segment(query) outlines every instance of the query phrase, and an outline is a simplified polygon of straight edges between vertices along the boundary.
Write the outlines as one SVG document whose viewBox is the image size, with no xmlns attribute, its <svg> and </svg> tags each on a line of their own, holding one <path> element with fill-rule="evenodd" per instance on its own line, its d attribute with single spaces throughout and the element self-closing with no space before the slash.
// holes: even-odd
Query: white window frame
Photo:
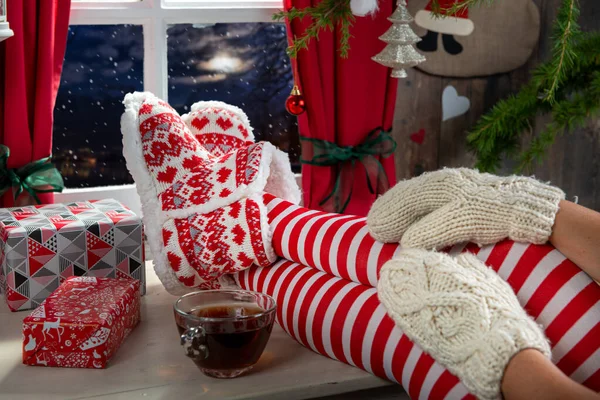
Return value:
<svg viewBox="0 0 600 400">
<path fill-rule="evenodd" d="M 149 91 L 168 102 L 167 32 L 168 25 L 178 23 L 204 23 L 271 22 L 273 14 L 283 8 L 283 0 L 171 0 L 109 1 L 72 1 L 69 25 L 100 25 L 127 24 L 142 25 L 144 34 L 143 43 L 144 47 L 143 74 L 144 90 Z M 55 195 L 55 202 L 66 202 L 108 198 L 114 198 L 130 207 L 134 212 L 141 214 L 140 201 L 134 185 L 121 185 L 104 187 L 68 189 Z"/>
</svg>

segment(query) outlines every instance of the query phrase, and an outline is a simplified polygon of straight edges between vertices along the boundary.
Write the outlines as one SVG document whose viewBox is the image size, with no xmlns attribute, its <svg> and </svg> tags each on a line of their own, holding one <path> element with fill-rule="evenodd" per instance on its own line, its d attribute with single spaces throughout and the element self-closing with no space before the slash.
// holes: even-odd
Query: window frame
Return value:
<svg viewBox="0 0 600 400">
<path fill-rule="evenodd" d="M 168 102 L 167 31 L 168 25 L 180 23 L 204 23 L 271 22 L 273 14 L 283 8 L 283 0 L 149 0 L 129 1 L 125 0 L 79 1 L 72 0 L 69 25 L 97 25 L 130 24 L 142 26 L 144 55 L 143 66 L 143 90 L 151 92 Z M 141 204 L 134 185 L 114 185 L 103 187 L 66 189 L 62 192 L 55 195 L 55 202 L 68 202 L 94 199 L 113 198 L 123 203 L 139 214 L 141 213 Z"/>
</svg>

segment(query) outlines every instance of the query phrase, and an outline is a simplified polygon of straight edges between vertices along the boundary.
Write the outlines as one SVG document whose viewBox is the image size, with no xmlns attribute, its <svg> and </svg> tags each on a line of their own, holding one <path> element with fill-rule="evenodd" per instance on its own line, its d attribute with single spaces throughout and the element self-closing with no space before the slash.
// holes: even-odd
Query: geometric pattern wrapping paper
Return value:
<svg viewBox="0 0 600 400">
<path fill-rule="evenodd" d="M 57 367 L 86 368 L 104 368 L 126 338 L 140 321 L 140 282 L 136 280 L 87 277 L 70 277 L 65 282 L 23 321 L 23 363 L 27 365 Z"/>
<path fill-rule="evenodd" d="M 0 209 L 0 285 L 9 307 L 14 312 L 38 307 L 66 278 L 73 276 L 86 276 L 116 278 L 133 278 L 141 281 L 141 292 L 145 293 L 145 280 L 143 230 L 141 218 L 114 199 L 56 204 Z"/>
</svg>

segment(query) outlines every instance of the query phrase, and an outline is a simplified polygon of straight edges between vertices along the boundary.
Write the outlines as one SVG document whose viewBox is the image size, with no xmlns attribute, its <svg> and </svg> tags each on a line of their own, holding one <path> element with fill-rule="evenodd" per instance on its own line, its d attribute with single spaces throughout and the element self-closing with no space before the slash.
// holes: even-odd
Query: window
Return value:
<svg viewBox="0 0 600 400">
<path fill-rule="evenodd" d="M 289 154 L 295 168 L 299 170 L 299 143 L 296 117 L 286 114 L 284 104 L 293 84 L 290 62 L 285 53 L 287 39 L 284 25 L 271 22 L 272 13 L 283 6 L 280 0 L 122 0 L 73 0 L 65 61 L 55 111 L 53 152 L 55 164 L 64 176 L 67 189 L 56 201 L 68 201 L 86 198 L 116 197 L 136 209 L 139 204 L 128 172 L 122 154 L 120 123 L 123 96 L 130 91 L 147 90 L 168 101 L 181 114 L 188 112 L 190 104 L 202 100 L 220 100 L 239 106 L 248 114 L 258 139 L 270 141 Z"/>
</svg>

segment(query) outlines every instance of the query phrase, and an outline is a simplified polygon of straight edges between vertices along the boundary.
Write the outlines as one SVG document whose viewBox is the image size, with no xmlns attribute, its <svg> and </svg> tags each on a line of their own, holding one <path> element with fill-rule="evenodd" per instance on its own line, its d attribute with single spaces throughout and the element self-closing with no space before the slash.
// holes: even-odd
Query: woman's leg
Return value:
<svg viewBox="0 0 600 400">
<path fill-rule="evenodd" d="M 505 371 L 502 386 L 502 392 L 506 400 L 527 400 L 534 399 L 557 400 L 586 400 L 599 399 L 600 395 L 570 379 L 537 350 L 528 349 L 517 354 L 510 362 Z"/>
<path fill-rule="evenodd" d="M 423 399 L 462 398 L 468 391 L 456 378 L 409 340 L 387 315 L 377 296 L 376 289 L 367 286 L 356 284 L 283 259 L 273 266 L 265 268 L 254 267 L 239 273 L 235 278 L 243 289 L 260 291 L 274 296 L 279 306 L 276 319 L 282 328 L 303 345 L 321 354 L 358 367 L 381 377 L 400 383 L 413 399 Z M 596 391 L 600 390 L 600 360 L 598 348 L 598 334 L 593 330 L 581 331 L 575 327 L 563 343 L 572 349 L 568 362 L 559 362 L 563 369 L 577 371 L 570 376 Z M 513 375 L 528 376 L 518 372 L 528 368 L 535 373 L 531 380 L 542 386 L 547 382 L 538 374 L 554 380 L 558 369 L 550 363 L 530 367 L 531 358 L 520 355 L 514 358 L 507 370 L 503 388 L 512 395 L 526 389 Z M 564 374 L 560 374 L 569 385 L 560 386 L 566 391 L 578 386 Z"/>
<path fill-rule="evenodd" d="M 233 275 L 241 288 L 267 293 L 275 298 L 278 305 L 277 322 L 286 332 L 300 343 L 318 353 L 360 368 L 381 377 L 401 384 L 413 399 L 460 399 L 465 398 L 474 399 L 459 380 L 408 339 L 386 313 L 383 305 L 379 302 L 375 288 L 350 282 L 286 260 L 282 260 L 271 267 L 254 267 Z"/>
<path fill-rule="evenodd" d="M 449 253 L 459 253 L 466 250 L 474 253 L 511 285 L 521 304 L 534 319 L 543 326 L 553 348 L 553 361 L 566 375 L 596 391 L 600 391 L 600 287 L 575 265 L 551 246 L 537 246 L 507 241 L 481 248 L 473 245 L 455 246 Z M 316 269 L 368 286 L 376 286 L 381 266 L 400 250 L 399 245 L 376 242 L 369 235 L 363 219 L 350 216 L 323 213 L 303 208 L 267 195 L 264 200 L 269 210 L 269 219 L 273 232 L 273 246 L 279 255 L 310 267 L 304 274 L 317 273 Z M 290 294 L 296 301 L 301 290 L 303 279 Z"/>
<path fill-rule="evenodd" d="M 559 204 L 559 210 L 556 216 L 552 234 L 550 238 L 550 242 L 569 259 L 574 262 L 594 279 L 600 282 L 600 213 L 586 208 L 568 201 L 561 201 Z"/>
</svg>

